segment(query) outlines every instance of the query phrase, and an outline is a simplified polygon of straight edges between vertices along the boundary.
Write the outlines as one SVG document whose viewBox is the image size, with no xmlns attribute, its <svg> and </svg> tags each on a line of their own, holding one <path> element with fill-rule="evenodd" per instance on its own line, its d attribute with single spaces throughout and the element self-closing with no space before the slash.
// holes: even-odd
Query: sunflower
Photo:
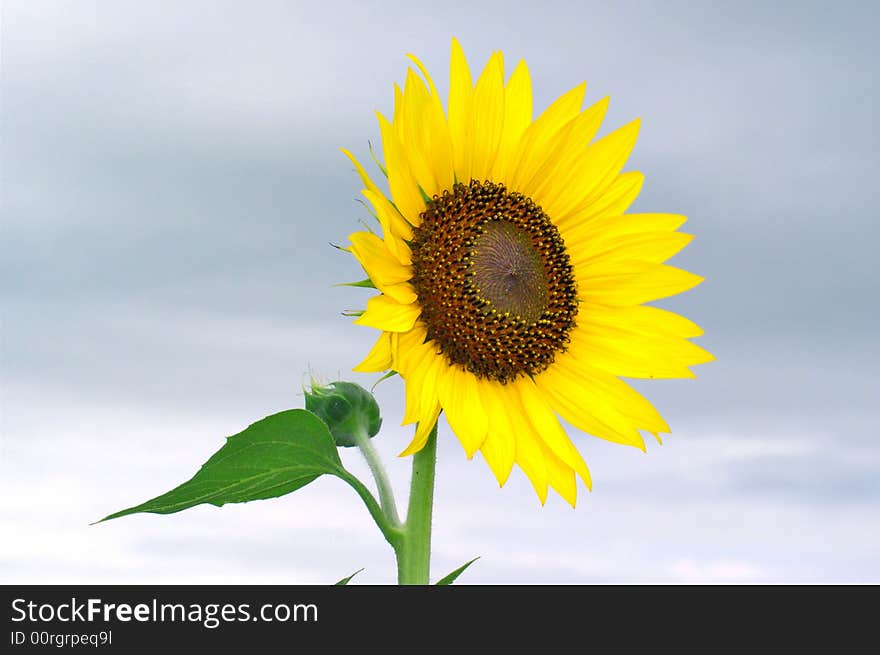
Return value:
<svg viewBox="0 0 880 655">
<path fill-rule="evenodd" d="M 560 418 L 588 434 L 645 450 L 640 430 L 658 436 L 671 430 L 651 404 L 619 378 L 694 378 L 688 367 L 713 360 L 713 356 L 687 339 L 703 333 L 697 325 L 681 316 L 644 303 L 683 292 L 703 281 L 701 277 L 663 263 L 688 244 L 692 236 L 676 231 L 687 219 L 674 214 L 624 214 L 639 192 L 644 177 L 639 172 L 621 172 L 638 135 L 638 119 L 594 141 L 608 105 L 607 97 L 583 111 L 584 82 L 563 95 L 533 121 L 530 74 L 522 60 L 506 81 L 502 52 L 494 52 L 474 85 L 461 45 L 453 38 L 447 110 L 426 68 L 414 55 L 402 91 L 396 84 L 393 119 L 378 114 L 385 165 L 377 163 L 387 179 L 390 195 L 383 193 L 352 154 L 344 149 L 362 179 L 364 195 L 383 232 L 360 231 L 351 235 L 349 247 L 380 294 L 370 298 L 355 323 L 382 331 L 372 350 L 354 370 L 364 372 L 396 371 L 405 381 L 406 406 L 403 425 L 417 423 L 413 440 L 401 455 L 413 454 L 423 447 L 442 410 L 469 459 L 480 451 L 502 487 L 516 462 L 545 503 L 550 486 L 574 507 L 578 476 L 591 489 L 590 471 L 560 423 Z"/>
</svg>

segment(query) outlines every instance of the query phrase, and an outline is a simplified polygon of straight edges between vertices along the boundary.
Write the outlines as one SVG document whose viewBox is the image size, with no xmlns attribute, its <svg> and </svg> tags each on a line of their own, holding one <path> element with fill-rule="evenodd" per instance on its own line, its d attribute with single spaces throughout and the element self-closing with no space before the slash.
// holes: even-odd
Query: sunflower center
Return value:
<svg viewBox="0 0 880 655">
<path fill-rule="evenodd" d="M 577 294 L 571 262 L 558 231 L 542 209 L 523 194 L 509 192 L 502 184 L 472 181 L 468 185 L 457 184 L 428 203 L 412 241 L 413 279 L 429 341 L 433 339 L 450 362 L 460 365 L 477 376 L 506 383 L 522 375 L 534 375 L 547 368 L 567 345 L 577 312 Z"/>
<path fill-rule="evenodd" d="M 529 235 L 509 221 L 494 220 L 477 227 L 478 235 L 474 242 L 474 252 L 472 260 L 473 282 L 476 292 L 501 313 L 521 317 L 530 323 L 538 320 L 547 307 L 548 285 L 540 256 L 533 246 Z"/>
</svg>

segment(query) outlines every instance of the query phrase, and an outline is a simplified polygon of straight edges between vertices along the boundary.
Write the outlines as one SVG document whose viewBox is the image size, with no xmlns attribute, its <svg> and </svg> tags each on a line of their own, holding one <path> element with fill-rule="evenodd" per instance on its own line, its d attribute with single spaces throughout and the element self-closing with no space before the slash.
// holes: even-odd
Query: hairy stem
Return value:
<svg viewBox="0 0 880 655">
<path fill-rule="evenodd" d="M 429 585 L 430 566 L 432 517 L 436 456 L 437 425 L 435 424 L 424 447 L 413 456 L 412 473 L 407 517 L 399 544 L 395 548 L 398 564 L 398 583 L 402 585 Z"/>
</svg>

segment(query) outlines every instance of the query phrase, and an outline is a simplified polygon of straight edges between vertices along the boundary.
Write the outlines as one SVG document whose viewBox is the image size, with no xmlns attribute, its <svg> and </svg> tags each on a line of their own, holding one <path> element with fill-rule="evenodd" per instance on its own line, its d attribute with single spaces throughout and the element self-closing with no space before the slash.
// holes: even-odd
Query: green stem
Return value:
<svg viewBox="0 0 880 655">
<path fill-rule="evenodd" d="M 402 585 L 425 585 L 429 584 L 433 500 L 436 457 L 436 446 L 437 424 L 435 423 L 424 447 L 413 456 L 412 473 L 407 519 L 399 543 L 395 548 L 398 564 L 398 583 Z"/>
<path fill-rule="evenodd" d="M 355 436 L 355 442 L 362 453 L 372 473 L 378 489 L 381 507 L 389 522 L 394 526 L 399 526 L 400 522 L 391 485 L 377 452 L 373 446 L 370 437 L 365 431 L 361 430 Z"/>
<path fill-rule="evenodd" d="M 349 484 L 363 500 L 371 516 L 388 542 L 397 551 L 402 541 L 403 535 L 403 528 L 399 525 L 394 525 L 390 523 L 388 518 L 382 510 L 379 504 L 365 485 L 343 468 L 342 468 L 335 474 Z"/>
</svg>

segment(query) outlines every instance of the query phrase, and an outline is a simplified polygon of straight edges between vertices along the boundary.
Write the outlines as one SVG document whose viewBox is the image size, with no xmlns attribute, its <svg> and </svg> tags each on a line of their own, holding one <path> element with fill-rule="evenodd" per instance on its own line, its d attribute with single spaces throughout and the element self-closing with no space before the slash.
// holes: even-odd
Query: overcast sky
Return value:
<svg viewBox="0 0 880 655">
<path fill-rule="evenodd" d="M 647 175 L 634 210 L 684 213 L 696 239 L 675 263 L 708 278 L 697 290 L 661 303 L 701 323 L 717 362 L 698 368 L 698 379 L 636 384 L 668 419 L 674 433 L 645 454 L 570 431 L 592 470 L 595 489 L 573 510 L 553 495 L 543 509 L 520 471 L 501 490 L 480 457 L 469 462 L 445 425 L 441 430 L 435 518 L 435 578 L 477 555 L 483 556 L 461 582 L 880 582 L 880 362 L 877 257 L 880 229 L 875 190 L 879 167 L 877 3 L 741 2 L 182 2 L 6 0 L 2 17 L 2 238 L 0 244 L 2 315 L 2 442 L 0 446 L 0 582 L 180 582 L 327 583 L 365 566 L 360 582 L 393 582 L 394 557 L 353 492 L 337 479 L 323 479 L 285 498 L 217 509 L 208 505 L 170 516 L 139 515 L 89 528 L 90 521 L 163 492 L 191 476 L 228 436 L 268 413 L 302 405 L 300 386 L 307 371 L 371 384 L 376 378 L 348 372 L 374 341 L 374 331 L 353 325 L 339 311 L 364 306 L 368 293 L 331 285 L 360 277 L 354 259 L 329 247 L 358 228 L 360 184 L 338 147 L 367 156 L 367 141 L 380 141 L 373 110 L 391 111 L 393 82 L 403 82 L 409 51 L 424 59 L 446 97 L 450 38 L 458 36 L 475 69 L 500 47 L 510 68 L 523 57 L 532 71 L 537 109 L 586 78 L 588 102 L 612 96 L 605 131 L 642 116 L 642 132 L 628 168 Z M 377 388 L 387 426 L 376 444 L 388 461 L 398 497 L 405 497 L 410 462 L 394 456 L 409 439 L 402 428 L 402 384 L 391 380 Z M 367 475 L 356 453 L 345 452 L 346 465 Z"/>
</svg>

